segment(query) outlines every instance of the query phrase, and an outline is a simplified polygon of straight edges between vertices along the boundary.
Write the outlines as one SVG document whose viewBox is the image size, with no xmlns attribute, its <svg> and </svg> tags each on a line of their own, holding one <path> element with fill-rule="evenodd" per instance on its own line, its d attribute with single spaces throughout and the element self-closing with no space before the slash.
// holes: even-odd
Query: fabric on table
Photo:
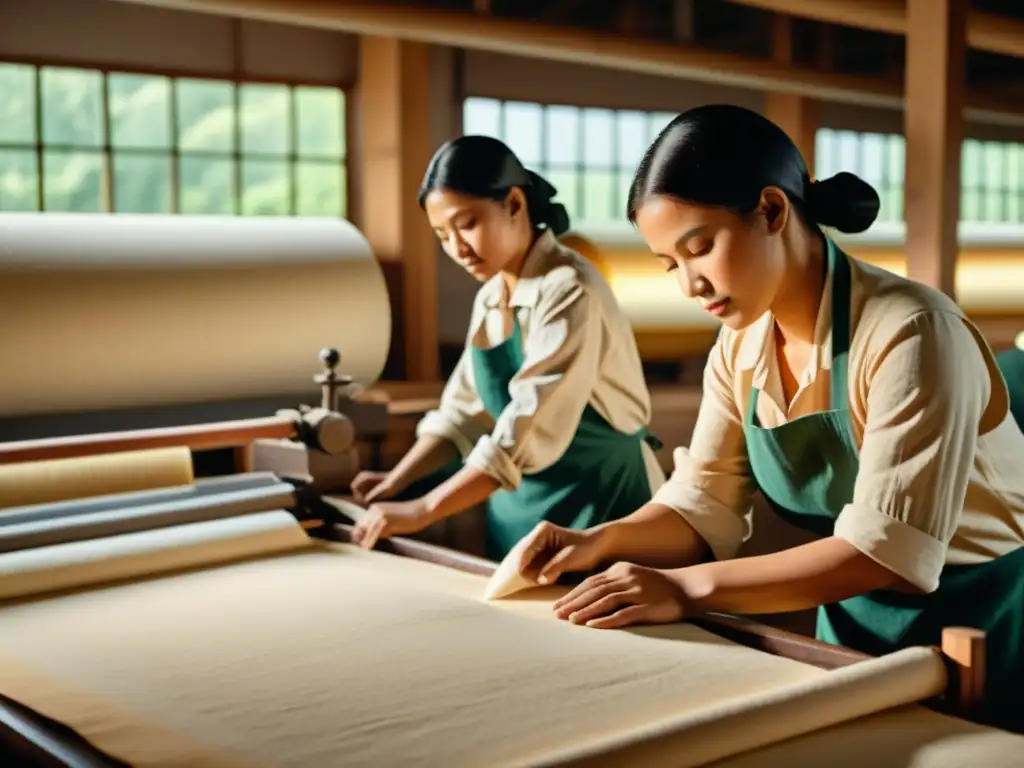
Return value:
<svg viewBox="0 0 1024 768">
<path fill-rule="evenodd" d="M 486 579 L 422 562 L 346 546 L 311 543 L 302 551 L 13 605 L 0 610 L 0 692 L 76 729 L 102 749 L 137 766 L 184 764 L 202 751 L 206 758 L 190 764 L 221 766 L 236 761 L 282 766 L 567 764 L 587 755 L 587 749 L 622 746 L 631 761 L 630 736 L 653 726 L 672 734 L 686 734 L 686 747 L 644 753 L 644 765 L 693 765 L 819 724 L 820 720 L 892 706 L 942 688 L 945 670 L 926 652 L 864 663 L 842 673 L 829 672 L 736 645 L 689 624 L 604 632 L 553 620 L 549 604 L 562 588 L 536 589 L 493 603 L 482 600 Z M 706 720 L 715 708 L 735 718 L 728 737 Z"/>
</svg>

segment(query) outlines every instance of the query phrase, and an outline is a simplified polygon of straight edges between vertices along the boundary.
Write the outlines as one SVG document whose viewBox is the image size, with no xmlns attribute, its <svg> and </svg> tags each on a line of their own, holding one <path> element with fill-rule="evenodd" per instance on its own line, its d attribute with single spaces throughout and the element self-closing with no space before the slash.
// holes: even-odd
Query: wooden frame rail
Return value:
<svg viewBox="0 0 1024 768">
<path fill-rule="evenodd" d="M 103 433 L 0 443 L 0 464 L 79 457 L 92 455 L 167 447 L 183 446 L 195 450 L 209 450 L 240 447 L 259 439 L 290 439 L 298 436 L 299 426 L 293 418 L 285 416 L 271 417 L 130 431 Z"/>
</svg>

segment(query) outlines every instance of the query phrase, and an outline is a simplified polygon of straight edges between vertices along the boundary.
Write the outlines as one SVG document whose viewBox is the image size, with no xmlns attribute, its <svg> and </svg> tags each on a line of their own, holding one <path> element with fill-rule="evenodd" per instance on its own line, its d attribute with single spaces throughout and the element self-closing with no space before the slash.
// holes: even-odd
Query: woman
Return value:
<svg viewBox="0 0 1024 768">
<path fill-rule="evenodd" d="M 705 369 L 703 398 L 689 449 L 676 449 L 674 474 L 649 503 L 623 519 L 578 532 L 542 525 L 524 542 L 518 569 L 546 584 L 563 574 L 615 562 L 609 569 L 586 579 L 554 605 L 558 617 L 607 629 L 642 622 L 672 622 L 702 612 L 771 613 L 818 607 L 818 639 L 877 654 L 910 644 L 938 643 L 942 625 L 971 625 L 988 631 L 993 719 L 1023 725 L 1017 704 L 1024 676 L 1024 476 L 1020 470 L 1024 436 L 1010 415 L 1006 386 L 986 341 L 951 299 L 937 291 L 848 257 L 819 228 L 856 232 L 868 229 L 879 209 L 877 193 L 850 173 L 812 183 L 798 149 L 778 127 L 756 113 L 730 106 L 707 106 L 679 115 L 648 149 L 630 189 L 628 216 L 683 291 L 723 322 Z M 737 558 L 755 489 L 786 520 L 819 536 L 819 540 L 766 556 Z"/>
<path fill-rule="evenodd" d="M 354 496 L 371 506 L 354 531 L 356 540 L 369 549 L 382 537 L 415 533 L 433 523 L 487 501 L 486 555 L 499 560 L 541 520 L 580 529 L 620 517 L 646 502 L 665 479 L 649 444 L 650 400 L 631 326 L 596 268 L 555 239 L 570 226 L 565 208 L 552 200 L 556 190 L 538 175 L 527 171 L 506 145 L 490 137 L 464 136 L 441 147 L 429 163 L 418 199 L 447 255 L 483 285 L 475 298 L 465 350 L 444 390 L 439 407 L 420 422 L 415 445 L 390 473 L 361 473 L 353 483 Z"/>
</svg>

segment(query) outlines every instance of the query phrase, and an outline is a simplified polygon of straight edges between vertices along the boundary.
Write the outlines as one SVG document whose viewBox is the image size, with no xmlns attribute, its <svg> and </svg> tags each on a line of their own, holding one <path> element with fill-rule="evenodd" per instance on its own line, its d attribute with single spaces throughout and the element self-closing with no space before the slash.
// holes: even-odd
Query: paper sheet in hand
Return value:
<svg viewBox="0 0 1024 768">
<path fill-rule="evenodd" d="M 509 552 L 498 566 L 485 587 L 484 599 L 489 601 L 500 599 L 530 588 L 539 586 L 534 574 L 523 574 L 519 572 L 519 565 L 523 552 L 529 542 L 529 537 L 523 537 Z"/>
</svg>

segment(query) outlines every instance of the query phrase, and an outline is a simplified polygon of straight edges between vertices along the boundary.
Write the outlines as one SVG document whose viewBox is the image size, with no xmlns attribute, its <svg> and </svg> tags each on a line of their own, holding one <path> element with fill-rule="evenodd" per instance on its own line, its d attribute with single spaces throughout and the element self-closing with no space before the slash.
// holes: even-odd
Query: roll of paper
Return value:
<svg viewBox="0 0 1024 768">
<path fill-rule="evenodd" d="M 0 379 L 0 416 L 57 413 L 292 395 L 304 402 L 319 394 L 311 378 L 319 371 L 318 350 L 331 346 L 342 354 L 338 370 L 364 385 L 374 383 L 383 369 L 391 339 L 390 303 L 382 271 L 363 235 L 347 220 L 103 214 L 0 214 L 3 243 L 0 253 L 0 305 L 11 319 L 0 337 L 4 374 Z"/>
</svg>

